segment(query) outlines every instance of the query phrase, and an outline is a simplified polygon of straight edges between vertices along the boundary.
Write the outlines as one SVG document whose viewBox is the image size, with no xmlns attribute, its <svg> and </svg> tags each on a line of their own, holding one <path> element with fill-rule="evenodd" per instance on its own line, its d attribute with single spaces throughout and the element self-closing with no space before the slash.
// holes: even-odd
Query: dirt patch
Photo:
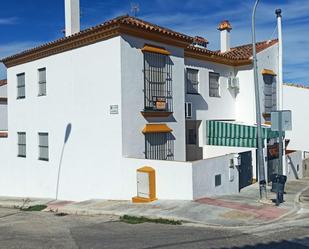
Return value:
<svg viewBox="0 0 309 249">
<path fill-rule="evenodd" d="M 222 217 L 228 219 L 232 219 L 245 220 L 254 218 L 254 215 L 246 212 L 234 210 L 232 211 L 224 212 L 226 213 L 219 215 Z"/>
</svg>

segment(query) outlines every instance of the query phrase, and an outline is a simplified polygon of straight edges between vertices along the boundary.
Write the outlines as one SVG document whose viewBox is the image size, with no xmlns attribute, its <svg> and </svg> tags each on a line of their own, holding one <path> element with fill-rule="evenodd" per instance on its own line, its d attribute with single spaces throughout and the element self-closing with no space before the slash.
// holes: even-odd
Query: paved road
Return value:
<svg viewBox="0 0 309 249">
<path fill-rule="evenodd" d="M 52 213 L 40 212 L 21 212 L 17 210 L 0 208 L 0 248 L 10 249 L 11 248 L 64 248 L 68 249 L 73 248 L 106 248 L 110 249 L 119 248 L 132 248 L 136 249 L 165 248 L 171 249 L 180 248 L 220 248 L 249 249 L 253 248 L 282 249 L 298 249 L 309 248 L 309 214 L 308 210 L 304 210 L 299 214 L 292 218 L 284 220 L 278 224 L 239 230 L 235 229 L 204 228 L 155 224 L 143 223 L 145 224 L 132 225 L 119 222 L 116 217 L 106 216 L 76 216 L 72 215 L 64 216 L 56 216 Z"/>
</svg>

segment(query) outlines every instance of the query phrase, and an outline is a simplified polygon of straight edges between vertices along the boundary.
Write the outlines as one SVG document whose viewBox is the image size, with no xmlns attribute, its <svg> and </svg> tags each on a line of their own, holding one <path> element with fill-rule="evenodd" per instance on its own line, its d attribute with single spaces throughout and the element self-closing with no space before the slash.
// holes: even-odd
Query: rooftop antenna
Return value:
<svg viewBox="0 0 309 249">
<path fill-rule="evenodd" d="M 133 13 L 134 17 L 137 17 L 137 15 L 140 10 L 139 4 L 137 3 L 131 3 L 131 13 Z"/>
</svg>

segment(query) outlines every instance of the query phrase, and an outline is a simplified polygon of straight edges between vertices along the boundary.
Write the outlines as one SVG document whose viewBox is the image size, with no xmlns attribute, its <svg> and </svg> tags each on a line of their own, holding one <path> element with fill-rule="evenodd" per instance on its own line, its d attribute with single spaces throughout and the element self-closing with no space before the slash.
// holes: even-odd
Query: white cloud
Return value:
<svg viewBox="0 0 309 249">
<path fill-rule="evenodd" d="M 17 23 L 18 22 L 18 18 L 16 17 L 10 17 L 6 18 L 0 18 L 0 25 L 12 25 Z"/>
</svg>

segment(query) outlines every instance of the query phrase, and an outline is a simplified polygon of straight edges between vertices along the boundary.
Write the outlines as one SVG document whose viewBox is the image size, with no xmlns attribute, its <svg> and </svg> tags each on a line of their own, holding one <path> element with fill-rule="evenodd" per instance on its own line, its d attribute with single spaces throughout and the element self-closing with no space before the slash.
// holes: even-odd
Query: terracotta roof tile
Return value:
<svg viewBox="0 0 309 249">
<path fill-rule="evenodd" d="M 0 86 L 6 85 L 7 83 L 7 79 L 4 79 L 0 80 Z"/>
<path fill-rule="evenodd" d="M 241 46 L 232 48 L 229 52 L 223 53 L 219 51 L 213 51 L 192 45 L 196 38 L 165 28 L 131 16 L 125 15 L 110 20 L 98 25 L 79 32 L 68 37 L 64 37 L 59 39 L 42 45 L 2 59 L 2 62 L 8 67 L 20 64 L 49 56 L 93 43 L 124 33 L 134 30 L 142 31 L 143 36 L 147 34 L 157 34 L 168 39 L 179 42 L 191 54 L 207 55 L 207 58 L 212 57 L 219 60 L 224 64 L 237 65 L 241 63 L 251 63 L 250 61 L 252 54 L 252 48 L 251 44 Z M 277 40 L 257 42 L 257 53 L 271 46 L 277 42 Z M 208 43 L 207 39 L 203 38 L 204 43 Z"/>
<path fill-rule="evenodd" d="M 309 85 L 302 84 L 298 83 L 284 83 L 284 85 L 294 87 L 306 89 L 309 89 Z"/>
<path fill-rule="evenodd" d="M 252 44 L 245 44 L 247 45 L 243 45 L 231 48 L 230 51 L 223 53 L 222 53 L 219 51 L 215 51 L 215 53 L 224 57 L 231 59 L 240 60 L 247 59 L 251 59 L 252 55 Z M 262 51 L 269 47 L 270 47 L 278 42 L 278 39 L 272 39 L 274 40 L 270 40 L 259 42 L 256 43 L 256 49 L 257 53 L 261 52 Z"/>
<path fill-rule="evenodd" d="M 83 38 L 90 34 L 102 31 L 112 27 L 118 27 L 119 29 L 119 25 L 134 27 L 146 31 L 155 32 L 169 37 L 176 40 L 181 40 L 185 42 L 192 43 L 193 41 L 193 37 L 174 31 L 170 29 L 159 26 L 128 15 L 123 15 L 125 16 L 120 16 L 110 20 L 103 23 L 81 31 L 77 33 L 70 36 L 61 38 L 51 42 L 49 42 L 31 49 L 16 54 L 2 59 L 1 61 L 6 65 L 6 62 L 16 58 L 41 51 L 50 49 L 62 44 L 67 43 L 72 43 L 81 38 Z"/>
</svg>

